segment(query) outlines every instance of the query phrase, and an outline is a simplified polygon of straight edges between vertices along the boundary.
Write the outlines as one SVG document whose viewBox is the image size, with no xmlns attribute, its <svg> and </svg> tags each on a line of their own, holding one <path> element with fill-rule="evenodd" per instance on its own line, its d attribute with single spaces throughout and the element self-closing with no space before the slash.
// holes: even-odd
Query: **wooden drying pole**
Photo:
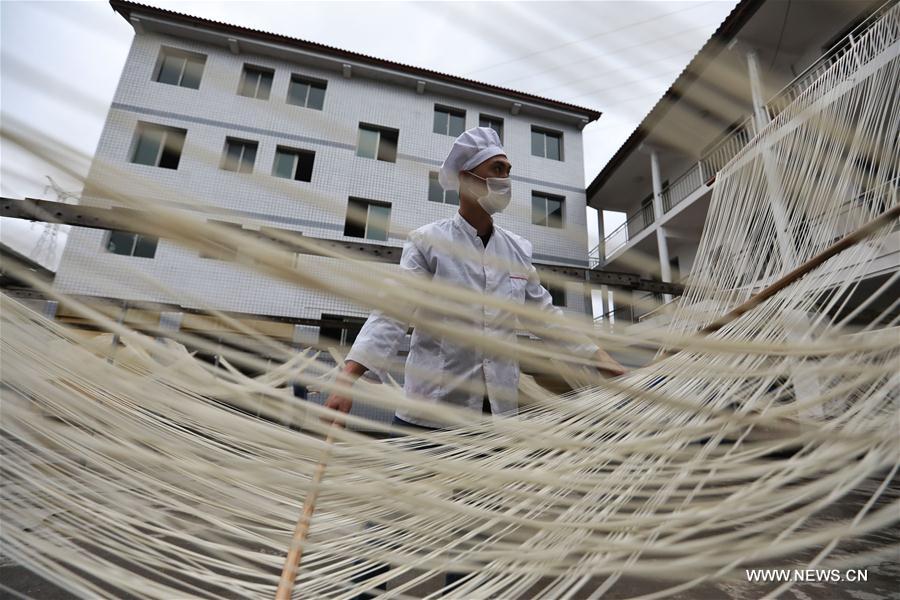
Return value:
<svg viewBox="0 0 900 600">
<path fill-rule="evenodd" d="M 332 449 L 335 429 L 340 426 L 337 421 L 333 421 L 325 442 L 325 448 L 322 459 L 317 466 L 311 481 L 311 486 L 305 499 L 302 512 L 294 531 L 289 551 L 286 558 L 276 594 L 276 600 L 290 600 L 302 557 L 303 549 L 310 527 L 326 465 Z"/>
</svg>

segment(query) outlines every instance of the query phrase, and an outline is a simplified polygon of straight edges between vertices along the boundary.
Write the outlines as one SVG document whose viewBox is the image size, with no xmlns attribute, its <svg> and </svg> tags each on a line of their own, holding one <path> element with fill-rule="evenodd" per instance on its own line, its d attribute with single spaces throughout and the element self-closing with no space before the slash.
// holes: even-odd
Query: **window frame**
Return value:
<svg viewBox="0 0 900 600">
<path fill-rule="evenodd" d="M 392 203 L 352 196 L 348 198 L 347 210 L 345 214 L 345 221 L 344 236 L 375 241 L 382 241 L 387 242 L 390 238 L 390 232 L 392 208 Z M 371 208 L 374 206 L 387 209 L 387 218 L 384 229 L 384 238 L 374 237 L 369 237 L 370 229 L 370 223 L 372 216 Z M 365 205 L 365 223 L 351 222 L 350 218 L 352 212 L 359 210 L 359 205 Z M 363 236 L 358 236 L 348 232 L 349 227 L 357 228 L 362 228 Z"/>
<path fill-rule="evenodd" d="M 433 126 L 433 133 L 457 137 L 466 130 L 466 121 L 467 113 L 465 109 L 461 109 L 442 104 L 434 103 Z M 453 133 L 450 131 L 451 117 L 454 115 L 462 118 L 462 130 L 458 133 Z M 436 130 L 437 126 L 436 118 L 438 113 L 444 113 L 447 115 L 445 131 L 440 131 Z"/>
<path fill-rule="evenodd" d="M 560 131 L 550 129 L 534 125 L 531 125 L 531 155 L 550 160 L 556 160 L 563 163 L 565 159 L 564 148 L 564 133 Z M 551 137 L 558 139 L 558 150 L 559 158 L 553 158 L 548 156 L 547 147 L 548 149 L 547 140 Z M 535 154 L 534 149 L 534 134 L 540 134 L 543 138 L 543 154 Z"/>
<path fill-rule="evenodd" d="M 201 83 L 203 78 L 203 74 L 208 56 L 202 53 L 194 52 L 170 46 L 161 45 L 160 50 L 154 70 L 152 80 L 154 82 L 190 89 L 199 89 Z M 184 61 L 181 67 L 177 83 L 159 80 L 162 74 L 166 59 L 171 57 L 180 58 Z M 192 61 L 199 64 L 200 71 L 198 78 L 196 87 L 184 84 L 184 78 L 187 71 L 187 64 Z"/>
<path fill-rule="evenodd" d="M 399 130 L 372 124 L 359 122 L 356 156 L 364 158 L 378 160 L 384 162 L 396 163 L 398 153 L 399 141 Z M 377 134 L 375 145 L 375 157 L 360 154 L 362 133 L 364 131 Z M 390 134 L 393 138 L 393 153 L 392 158 L 383 157 L 383 146 L 382 141 L 385 134 Z"/>
<path fill-rule="evenodd" d="M 108 230 L 104 236 L 103 247 L 107 253 L 123 256 L 138 258 L 154 259 L 158 248 L 159 238 L 154 236 L 144 235 L 133 232 L 129 232 L 120 230 Z M 123 234 L 130 238 L 130 247 L 128 252 L 118 252 L 110 249 L 109 245 L 114 235 Z M 152 241 L 153 247 L 152 254 L 148 256 L 134 254 L 138 247 L 139 240 Z"/>
<path fill-rule="evenodd" d="M 291 73 L 288 84 L 288 89 L 286 97 L 286 103 L 293 106 L 297 106 L 314 110 L 324 110 L 324 106 L 328 80 L 324 80 L 296 73 Z M 303 104 L 294 103 L 290 101 L 292 87 L 297 81 L 307 86 L 307 89 Z M 315 87 L 322 90 L 322 107 L 309 107 L 310 90 Z"/>
<path fill-rule="evenodd" d="M 250 174 L 254 173 L 255 163 L 259 148 L 258 141 L 226 136 L 222 157 L 220 164 L 220 169 L 232 172 L 244 174 Z M 241 145 L 242 146 L 236 169 L 228 168 L 229 160 L 229 148 L 232 143 Z M 245 153 L 248 146 L 253 146 L 253 158 L 247 171 L 242 170 L 244 163 Z"/>
<path fill-rule="evenodd" d="M 294 181 L 311 182 L 313 172 L 315 157 L 314 151 L 280 145 L 277 144 L 272 169 L 272 175 L 281 179 L 286 179 Z M 291 155 L 294 159 L 291 171 L 294 174 L 290 177 L 284 177 L 276 173 L 280 153 L 281 155 Z M 301 164 L 301 157 L 305 155 L 310 156 L 309 175 L 309 179 L 302 179 L 297 177 Z"/>
<path fill-rule="evenodd" d="M 237 93 L 240 96 L 266 101 L 270 100 L 272 88 L 274 87 L 274 78 L 275 70 L 271 68 L 261 66 L 249 63 L 244 63 L 241 73 Z M 243 93 L 245 86 L 247 76 L 250 71 L 255 71 L 258 75 L 253 95 Z M 262 75 L 269 75 L 271 78 L 265 98 L 261 98 L 259 94 L 260 88 L 260 84 L 263 79 Z"/>
<path fill-rule="evenodd" d="M 457 190 L 446 190 L 439 184 L 439 171 L 429 171 L 428 174 L 429 187 L 427 197 L 429 201 L 435 204 L 441 204 L 455 206 L 459 206 L 459 196 Z M 439 202 L 436 200 L 432 199 L 432 189 L 438 189 L 441 193 L 441 201 Z M 448 194 L 455 198 L 455 202 L 448 201 Z"/>
<path fill-rule="evenodd" d="M 177 170 L 180 165 L 180 161 L 186 140 L 187 130 L 185 129 L 143 121 L 138 121 L 135 130 L 130 153 L 129 163 L 158 168 L 163 168 L 173 170 Z M 152 131 L 156 131 L 162 134 L 153 163 L 141 162 L 136 161 L 139 149 L 140 149 L 142 139 L 146 133 Z M 171 146 L 170 149 L 177 147 L 177 158 L 174 166 L 165 166 L 161 164 L 169 140 L 169 136 L 174 134 L 180 136 L 180 142 Z"/>
<path fill-rule="evenodd" d="M 504 136 L 504 128 L 505 122 L 503 118 L 484 113 L 479 113 L 479 127 L 490 127 L 490 125 L 484 125 L 484 121 L 493 122 L 498 122 L 500 127 L 499 131 L 491 126 L 498 134 L 499 139 L 503 144 Z"/>
<path fill-rule="evenodd" d="M 532 216 L 531 221 L 533 225 L 549 227 L 556 229 L 566 229 L 566 206 L 565 197 L 535 190 L 532 190 Z M 561 214 L 559 220 L 559 225 L 555 225 L 551 224 L 549 208 L 549 201 L 559 202 Z M 543 222 L 539 222 L 535 221 L 535 214 L 534 210 L 536 197 L 543 199 Z"/>
</svg>

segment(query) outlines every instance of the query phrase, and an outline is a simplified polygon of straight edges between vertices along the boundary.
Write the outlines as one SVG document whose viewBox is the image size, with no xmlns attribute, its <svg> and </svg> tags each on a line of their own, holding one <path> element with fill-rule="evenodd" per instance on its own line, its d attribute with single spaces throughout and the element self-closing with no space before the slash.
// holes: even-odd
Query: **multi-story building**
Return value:
<svg viewBox="0 0 900 600">
<path fill-rule="evenodd" d="M 614 271 L 632 271 L 664 281 L 685 283 L 697 252 L 718 171 L 795 98 L 804 92 L 833 64 L 848 53 L 858 53 L 858 60 L 877 64 L 884 54 L 896 56 L 898 49 L 898 7 L 897 2 L 828 0 L 794 3 L 772 0 L 742 0 L 587 188 L 588 204 L 601 211 L 625 212 L 625 224 L 606 232 L 600 217 L 601 244 L 591 250 L 591 265 Z M 616 289 L 602 295 L 605 317 L 620 323 L 647 320 L 660 313 L 658 307 L 671 299 L 662 294 L 636 293 Z M 878 287 L 896 270 L 900 247 L 895 231 L 869 269 L 870 282 L 857 288 L 860 295 Z M 877 43 L 856 44 L 875 28 Z"/>
<path fill-rule="evenodd" d="M 111 0 L 112 7 L 134 28 L 135 34 L 85 186 L 83 204 L 112 207 L 125 197 L 132 203 L 169 207 L 249 230 L 280 228 L 312 238 L 365 242 L 400 248 L 409 230 L 454 214 L 459 198 L 437 184 L 437 171 L 458 133 L 478 125 L 496 128 L 514 165 L 512 203 L 496 221 L 533 242 L 535 264 L 588 268 L 581 128 L 600 117 L 599 112 L 507 89 L 292 38 L 203 19 L 120 0 Z M 215 309 L 235 314 L 273 337 L 300 345 L 317 343 L 320 336 L 348 344 L 369 311 L 339 298 L 283 283 L 165 240 L 121 231 L 73 228 L 53 285 L 62 293 L 123 303 L 145 319 L 209 334 L 209 321 L 198 322 L 189 312 L 193 309 Z M 590 312 L 581 284 L 551 289 L 555 303 L 577 313 Z M 340 276 L 340 260 L 301 254 L 297 264 L 307 271 Z"/>
</svg>

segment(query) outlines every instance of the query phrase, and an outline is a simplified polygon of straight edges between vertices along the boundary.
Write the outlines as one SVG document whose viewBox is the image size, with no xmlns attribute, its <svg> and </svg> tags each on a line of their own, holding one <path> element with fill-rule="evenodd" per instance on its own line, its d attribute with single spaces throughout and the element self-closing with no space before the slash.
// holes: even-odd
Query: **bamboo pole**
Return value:
<svg viewBox="0 0 900 600">
<path fill-rule="evenodd" d="M 302 558 L 303 546 L 307 537 L 318 497 L 320 485 L 324 475 L 325 468 L 333 446 L 335 428 L 340 426 L 334 421 L 325 441 L 326 447 L 311 481 L 311 486 L 304 503 L 301 515 L 297 522 L 276 593 L 275 600 L 290 600 L 294 584 Z"/>
<path fill-rule="evenodd" d="M 836 242 L 820 253 L 805 262 L 718 319 L 699 330 L 698 334 L 706 334 L 714 332 L 754 308 L 786 287 L 839 253 L 861 241 L 891 220 L 900 217 L 900 205 L 897 205 Z"/>
</svg>

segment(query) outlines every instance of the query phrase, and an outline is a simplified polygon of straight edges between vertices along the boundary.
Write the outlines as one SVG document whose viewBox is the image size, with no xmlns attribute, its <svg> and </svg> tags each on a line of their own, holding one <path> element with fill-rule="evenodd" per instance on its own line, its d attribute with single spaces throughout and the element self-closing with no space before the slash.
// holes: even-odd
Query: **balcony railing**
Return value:
<svg viewBox="0 0 900 600">
<path fill-rule="evenodd" d="M 700 165 L 704 183 L 714 177 L 740 150 L 746 146 L 755 134 L 752 117 L 748 116 L 740 123 L 727 131 L 705 151 L 700 161 Z"/>
<path fill-rule="evenodd" d="M 765 106 L 770 119 L 774 119 L 779 114 L 805 91 L 830 68 L 849 53 L 854 53 L 854 59 L 858 65 L 865 64 L 877 56 L 900 37 L 900 5 L 894 0 L 890 0 L 883 5 L 851 31 L 771 98 Z"/>
<path fill-rule="evenodd" d="M 770 99 L 765 108 L 771 119 L 778 115 L 807 89 L 832 66 L 849 52 L 853 52 L 858 64 L 864 64 L 876 57 L 900 37 L 900 4 L 895 0 L 890 0 L 838 42 L 809 67 Z M 716 174 L 744 148 L 756 133 L 752 114 L 723 134 L 702 156 L 697 166 L 693 166 L 662 190 L 663 212 L 667 213 L 686 198 L 715 178 Z M 627 244 L 636 234 L 650 226 L 654 221 L 653 208 L 642 207 L 639 211 L 629 216 L 625 223 L 605 237 L 605 243 L 594 247 L 589 253 L 589 262 L 592 268 L 604 263 L 606 258 Z M 605 250 L 601 256 L 601 245 Z"/>
<path fill-rule="evenodd" d="M 702 162 L 697 165 L 686 172 L 679 177 L 673 182 L 666 186 L 662 191 L 662 201 L 664 213 L 668 213 L 671 209 L 693 193 L 704 184 L 704 180 L 702 170 Z"/>
</svg>

